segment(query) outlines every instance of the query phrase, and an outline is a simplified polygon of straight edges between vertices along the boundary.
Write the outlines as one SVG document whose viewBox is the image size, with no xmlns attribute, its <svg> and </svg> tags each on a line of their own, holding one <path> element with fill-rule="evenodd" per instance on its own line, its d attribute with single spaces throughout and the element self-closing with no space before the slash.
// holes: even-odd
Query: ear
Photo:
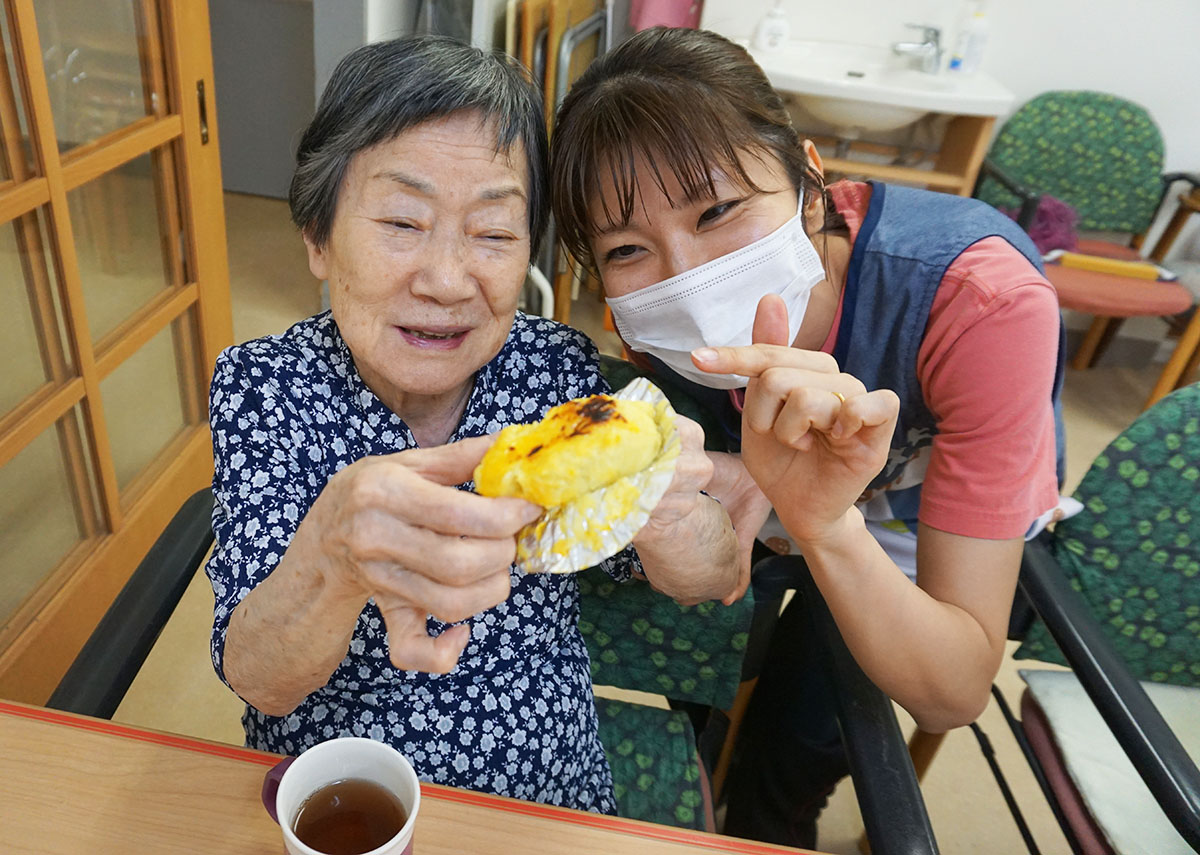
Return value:
<svg viewBox="0 0 1200 855">
<path fill-rule="evenodd" d="M 810 234 L 819 231 L 823 226 L 825 218 L 825 205 L 823 196 L 819 193 L 810 193 L 805 201 L 804 215 L 807 228 Z M 803 148 L 806 155 L 815 172 L 824 180 L 823 162 L 813 141 L 805 139 L 803 143 Z"/>
<path fill-rule="evenodd" d="M 810 162 L 817 173 L 824 177 L 824 173 L 823 162 L 815 144 L 810 139 L 805 139 L 802 144 L 803 149 Z"/>
<path fill-rule="evenodd" d="M 306 231 L 303 236 L 307 251 L 310 270 L 316 278 L 323 281 L 328 279 L 328 254 L 327 247 L 321 247 L 316 245 Z"/>
</svg>

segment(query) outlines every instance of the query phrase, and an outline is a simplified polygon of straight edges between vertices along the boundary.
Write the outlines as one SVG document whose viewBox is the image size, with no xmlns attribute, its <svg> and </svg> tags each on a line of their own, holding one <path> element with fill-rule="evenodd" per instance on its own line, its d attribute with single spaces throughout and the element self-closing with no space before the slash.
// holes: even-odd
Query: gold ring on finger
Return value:
<svg viewBox="0 0 1200 855">
<path fill-rule="evenodd" d="M 832 394 L 836 396 L 841 404 L 845 405 L 846 401 L 845 396 L 841 393 L 837 391 L 832 391 Z"/>
</svg>

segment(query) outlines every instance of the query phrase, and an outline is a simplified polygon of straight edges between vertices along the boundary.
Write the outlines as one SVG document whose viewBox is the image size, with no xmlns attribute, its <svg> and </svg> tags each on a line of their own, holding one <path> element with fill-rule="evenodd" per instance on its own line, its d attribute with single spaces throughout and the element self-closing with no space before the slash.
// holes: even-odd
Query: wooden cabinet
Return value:
<svg viewBox="0 0 1200 855">
<path fill-rule="evenodd" d="M 842 140 L 817 134 L 811 136 L 822 156 L 827 179 L 842 177 L 877 179 L 881 181 L 923 186 L 928 189 L 964 196 L 970 196 L 990 142 L 996 118 L 991 116 L 948 116 L 940 147 L 937 151 L 921 153 L 916 165 L 899 165 L 876 161 L 901 154 L 901 146 Z M 855 153 L 875 159 L 856 159 Z"/>
</svg>

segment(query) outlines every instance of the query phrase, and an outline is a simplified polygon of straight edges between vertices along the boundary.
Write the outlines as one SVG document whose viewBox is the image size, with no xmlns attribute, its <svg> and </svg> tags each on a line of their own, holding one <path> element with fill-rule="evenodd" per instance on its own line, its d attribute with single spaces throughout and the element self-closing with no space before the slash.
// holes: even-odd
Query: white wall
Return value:
<svg viewBox="0 0 1200 855">
<path fill-rule="evenodd" d="M 279 198 L 286 198 L 294 165 L 294 153 L 301 131 L 310 122 L 315 105 L 313 90 L 313 18 L 310 0 L 209 0 L 216 99 L 220 125 L 220 151 L 224 189 Z"/>
<path fill-rule="evenodd" d="M 1196 65 L 1196 40 L 1200 33 L 1200 4 L 1194 0 L 1155 0 L 1137 4 L 1119 0 L 994 0 L 986 9 L 991 29 L 982 68 L 1015 93 L 1017 105 L 1046 90 L 1088 88 L 1111 92 L 1145 105 L 1162 128 L 1167 145 L 1168 170 L 1200 170 L 1200 66 Z M 950 46 L 964 3 L 960 0 L 840 0 L 837 4 L 812 0 L 783 0 L 795 37 L 882 45 L 913 36 L 904 23 L 931 23 L 944 28 Z M 747 36 L 773 0 L 705 0 L 702 26 L 733 36 Z"/>
<path fill-rule="evenodd" d="M 1142 3 L 1114 0 L 993 0 L 986 7 L 991 29 L 981 68 L 1015 93 L 1014 108 L 1041 92 L 1053 89 L 1094 89 L 1113 93 L 1144 105 L 1159 125 L 1165 138 L 1167 171 L 1200 171 L 1200 67 L 1196 63 L 1196 40 L 1200 33 L 1200 3 L 1195 0 L 1151 0 Z M 810 0 L 782 0 L 795 38 L 883 45 L 913 36 L 904 23 L 926 23 L 941 26 L 951 47 L 966 0 L 843 0 L 833 3 Z M 733 37 L 747 37 L 774 0 L 706 0 L 701 25 Z M 1200 258 L 1200 230 L 1194 223 L 1180 240 L 1172 256 L 1183 253 Z"/>
</svg>

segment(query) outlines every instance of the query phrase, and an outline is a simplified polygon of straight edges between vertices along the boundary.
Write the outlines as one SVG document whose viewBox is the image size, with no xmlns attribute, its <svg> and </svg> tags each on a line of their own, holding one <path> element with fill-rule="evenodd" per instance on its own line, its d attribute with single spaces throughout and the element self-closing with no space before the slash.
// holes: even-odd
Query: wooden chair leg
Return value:
<svg viewBox="0 0 1200 855">
<path fill-rule="evenodd" d="M 1176 389 L 1180 388 L 1189 383 L 1192 377 L 1200 366 L 1200 345 L 1197 345 L 1193 351 L 1192 355 L 1175 385 Z"/>
<path fill-rule="evenodd" d="M 1180 233 L 1188 217 L 1197 210 L 1182 203 L 1174 214 L 1147 258 L 1154 263 L 1161 264 L 1176 239 Z M 1182 202 L 1187 197 L 1180 197 Z"/>
<path fill-rule="evenodd" d="M 1171 356 L 1159 377 L 1144 406 L 1146 410 L 1164 396 L 1186 382 L 1200 363 L 1200 308 L 1196 309 L 1191 320 L 1181 335 Z"/>
<path fill-rule="evenodd" d="M 1113 340 L 1117 335 L 1126 318 L 1109 318 L 1107 324 L 1088 367 L 1094 367 L 1102 357 Z"/>
<path fill-rule="evenodd" d="M 909 753 L 918 782 L 921 782 L 938 751 L 946 735 L 945 733 L 929 733 L 918 729 L 913 734 L 908 743 Z M 870 849 L 865 832 L 858 841 L 858 849 L 865 855 L 869 855 Z"/>
<path fill-rule="evenodd" d="M 924 776 L 941 746 L 946 734 L 942 733 L 935 734 L 917 730 L 910 739 L 908 744 L 910 755 L 918 782 L 923 781 Z"/>
<path fill-rule="evenodd" d="M 726 713 L 729 720 L 729 725 L 712 777 L 712 793 L 715 804 L 720 804 L 724 783 L 728 773 L 741 723 L 758 679 L 755 677 L 740 683 L 732 705 Z"/>
<path fill-rule="evenodd" d="M 1085 370 L 1093 366 L 1099 355 L 1107 345 L 1113 334 L 1110 329 L 1114 322 L 1119 323 L 1118 319 L 1096 316 L 1093 321 L 1073 357 L 1071 363 L 1071 367 L 1076 370 Z"/>
<path fill-rule="evenodd" d="M 557 271 L 553 284 L 555 304 L 554 319 L 564 324 L 569 324 L 570 320 L 572 301 L 572 284 L 574 277 L 572 272 L 569 268 Z"/>
</svg>

